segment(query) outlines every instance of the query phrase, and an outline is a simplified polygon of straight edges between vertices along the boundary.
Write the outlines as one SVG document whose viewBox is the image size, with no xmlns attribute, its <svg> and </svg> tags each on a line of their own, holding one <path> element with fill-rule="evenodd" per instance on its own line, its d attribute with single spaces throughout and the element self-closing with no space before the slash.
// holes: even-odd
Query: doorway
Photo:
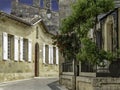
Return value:
<svg viewBox="0 0 120 90">
<path fill-rule="evenodd" d="M 39 75 L 39 44 L 37 42 L 35 45 L 35 77 L 38 77 Z"/>
</svg>

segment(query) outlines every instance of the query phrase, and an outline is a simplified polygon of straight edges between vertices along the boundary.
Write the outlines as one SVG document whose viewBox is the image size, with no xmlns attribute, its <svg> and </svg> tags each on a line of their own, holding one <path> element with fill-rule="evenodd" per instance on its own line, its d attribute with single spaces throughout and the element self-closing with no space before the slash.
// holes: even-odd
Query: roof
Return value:
<svg viewBox="0 0 120 90">
<path fill-rule="evenodd" d="M 114 11 L 118 10 L 119 7 L 115 8 L 115 9 L 108 12 L 104 14 L 98 15 L 98 17 L 97 17 L 99 21 L 103 20 L 104 19 L 108 16 L 112 14 Z"/>
<path fill-rule="evenodd" d="M 35 18 L 30 20 L 30 21 L 25 20 L 14 15 L 5 13 L 5 12 L 0 11 L 0 15 L 5 16 L 11 19 L 19 22 L 25 24 L 29 26 L 33 26 L 39 23 L 40 21 L 41 23 L 44 28 L 46 32 L 52 35 L 56 35 L 52 33 L 48 31 L 48 30 L 42 19 L 38 17 Z"/>
</svg>

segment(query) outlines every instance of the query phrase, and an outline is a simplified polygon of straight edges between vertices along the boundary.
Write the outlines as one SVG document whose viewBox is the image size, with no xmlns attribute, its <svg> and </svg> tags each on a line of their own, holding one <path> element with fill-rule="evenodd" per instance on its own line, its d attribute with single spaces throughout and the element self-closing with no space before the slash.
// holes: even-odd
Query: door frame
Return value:
<svg viewBox="0 0 120 90">
<path fill-rule="evenodd" d="M 37 42 L 35 45 L 35 77 L 38 77 L 39 75 L 39 44 Z"/>
</svg>

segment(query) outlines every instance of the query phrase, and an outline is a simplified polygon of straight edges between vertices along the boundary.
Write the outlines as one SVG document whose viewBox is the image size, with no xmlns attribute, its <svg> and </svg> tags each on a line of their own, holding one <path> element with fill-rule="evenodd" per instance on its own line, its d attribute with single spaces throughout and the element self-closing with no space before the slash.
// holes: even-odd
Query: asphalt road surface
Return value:
<svg viewBox="0 0 120 90">
<path fill-rule="evenodd" d="M 32 78 L 34 79 L 25 80 L 15 81 L 3 83 L 0 84 L 0 90 L 67 90 L 64 86 L 60 85 L 59 86 L 58 78 Z"/>
</svg>

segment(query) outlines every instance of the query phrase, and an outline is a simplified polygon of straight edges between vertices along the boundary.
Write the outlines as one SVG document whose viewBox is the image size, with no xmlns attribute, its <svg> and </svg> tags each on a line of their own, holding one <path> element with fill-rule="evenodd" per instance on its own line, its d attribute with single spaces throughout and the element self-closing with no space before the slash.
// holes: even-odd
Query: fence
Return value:
<svg viewBox="0 0 120 90">
<path fill-rule="evenodd" d="M 62 63 L 62 71 L 65 72 L 73 72 L 73 68 L 74 70 L 73 66 L 73 62 L 64 62 L 66 63 Z"/>
</svg>

